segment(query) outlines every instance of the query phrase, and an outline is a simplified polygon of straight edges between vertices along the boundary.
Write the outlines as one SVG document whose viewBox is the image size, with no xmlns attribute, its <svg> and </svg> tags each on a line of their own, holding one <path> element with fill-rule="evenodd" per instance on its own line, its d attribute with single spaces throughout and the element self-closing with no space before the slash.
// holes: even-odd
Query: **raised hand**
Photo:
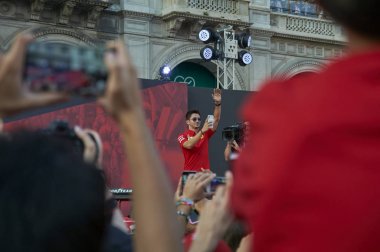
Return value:
<svg viewBox="0 0 380 252">
<path fill-rule="evenodd" d="M 131 61 L 131 59 L 125 46 L 121 40 L 116 40 L 118 41 L 108 43 L 107 48 L 109 50 L 105 55 L 105 62 L 109 72 L 109 75 L 107 83 L 107 88 L 104 97 L 100 99 L 100 102 L 109 114 L 113 116 L 116 121 L 120 121 L 121 115 L 126 116 L 132 111 L 142 111 L 142 101 L 140 89 L 140 84 L 138 79 L 136 70 Z"/>
<path fill-rule="evenodd" d="M 212 97 L 215 104 L 220 104 L 222 99 L 221 93 L 222 93 L 221 89 L 214 89 L 213 92 Z"/>
</svg>

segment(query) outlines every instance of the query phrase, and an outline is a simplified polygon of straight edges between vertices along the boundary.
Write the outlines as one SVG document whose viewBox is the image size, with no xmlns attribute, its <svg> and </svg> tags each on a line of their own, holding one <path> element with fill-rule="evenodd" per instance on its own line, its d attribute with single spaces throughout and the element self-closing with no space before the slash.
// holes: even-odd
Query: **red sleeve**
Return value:
<svg viewBox="0 0 380 252">
<path fill-rule="evenodd" d="M 216 131 L 211 130 L 213 129 L 208 129 L 205 133 L 208 138 L 211 138 L 214 134 Z"/>
<path fill-rule="evenodd" d="M 185 134 L 182 134 L 178 136 L 177 140 L 181 147 L 183 147 L 183 144 L 188 140 Z"/>
</svg>

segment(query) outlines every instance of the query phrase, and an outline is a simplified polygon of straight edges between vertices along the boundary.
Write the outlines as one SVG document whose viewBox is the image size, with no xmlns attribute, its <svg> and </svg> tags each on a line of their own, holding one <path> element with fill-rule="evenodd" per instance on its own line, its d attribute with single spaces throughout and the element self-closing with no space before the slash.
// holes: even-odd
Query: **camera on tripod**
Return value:
<svg viewBox="0 0 380 252">
<path fill-rule="evenodd" d="M 244 142 L 244 138 L 246 129 L 247 127 L 246 123 L 242 122 L 224 128 L 222 132 L 222 136 L 223 140 L 230 142 L 233 142 L 234 140 L 239 144 Z"/>
</svg>

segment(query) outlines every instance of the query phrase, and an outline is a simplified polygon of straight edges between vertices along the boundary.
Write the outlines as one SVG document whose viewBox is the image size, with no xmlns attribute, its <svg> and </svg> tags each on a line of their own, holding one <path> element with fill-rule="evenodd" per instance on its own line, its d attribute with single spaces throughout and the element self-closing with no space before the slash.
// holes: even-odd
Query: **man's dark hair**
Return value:
<svg viewBox="0 0 380 252">
<path fill-rule="evenodd" d="M 192 114 L 196 114 L 201 115 L 199 111 L 195 109 L 191 110 L 189 110 L 186 114 L 185 118 L 187 119 L 185 120 L 190 120 L 190 118 Z"/>
<path fill-rule="evenodd" d="M 85 163 L 82 159 L 72 153 L 69 146 L 65 146 L 57 137 L 25 132 L 5 137 L 0 137 L 0 247 L 2 251 L 12 252 L 31 251 L 45 252 L 49 251 L 60 252 L 71 252 L 100 251 L 108 218 L 105 214 L 105 182 L 101 172 L 93 166 Z"/>
<path fill-rule="evenodd" d="M 374 0 L 316 0 L 316 2 L 319 2 L 322 7 L 337 21 L 353 31 L 369 38 L 380 39 L 380 26 L 378 25 L 380 22 L 380 17 L 379 13 L 380 7 L 380 1 Z"/>
</svg>

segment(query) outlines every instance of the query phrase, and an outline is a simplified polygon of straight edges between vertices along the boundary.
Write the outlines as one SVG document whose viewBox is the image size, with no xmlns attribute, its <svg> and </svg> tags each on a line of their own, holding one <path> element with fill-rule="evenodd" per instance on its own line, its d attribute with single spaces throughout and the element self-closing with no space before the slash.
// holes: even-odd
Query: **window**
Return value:
<svg viewBox="0 0 380 252">
<path fill-rule="evenodd" d="M 323 12 L 320 7 L 316 4 L 310 3 L 305 1 L 289 0 L 271 0 L 270 2 L 270 6 L 271 10 L 275 12 L 288 13 L 288 14 L 304 16 L 318 18 L 326 18 Z"/>
</svg>

